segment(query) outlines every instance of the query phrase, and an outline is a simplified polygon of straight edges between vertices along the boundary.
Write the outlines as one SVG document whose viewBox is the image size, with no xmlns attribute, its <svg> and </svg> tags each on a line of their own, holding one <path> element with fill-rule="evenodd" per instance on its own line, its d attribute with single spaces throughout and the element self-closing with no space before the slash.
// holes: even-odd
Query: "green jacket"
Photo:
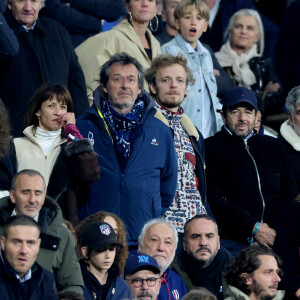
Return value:
<svg viewBox="0 0 300 300">
<path fill-rule="evenodd" d="M 250 298 L 248 296 L 238 289 L 230 285 L 228 285 L 228 287 L 226 290 L 224 295 L 225 299 L 226 300 L 250 300 Z M 280 290 L 276 292 L 276 296 L 272 299 L 275 300 L 280 300 L 284 298 L 285 292 Z"/>
<path fill-rule="evenodd" d="M 39 214 L 39 218 L 38 222 L 41 227 L 41 243 L 39 252 L 36 261 L 44 268 L 55 274 L 56 287 L 58 291 L 72 291 L 83 294 L 83 280 L 77 257 L 76 257 L 74 237 L 70 231 L 62 225 L 63 219 L 61 210 L 57 203 L 49 197 L 47 197 Z M 0 198 L 0 233 L 2 236 L 3 230 L 3 225 L 5 222 L 11 215 L 15 205 L 11 202 L 9 197 Z"/>
</svg>

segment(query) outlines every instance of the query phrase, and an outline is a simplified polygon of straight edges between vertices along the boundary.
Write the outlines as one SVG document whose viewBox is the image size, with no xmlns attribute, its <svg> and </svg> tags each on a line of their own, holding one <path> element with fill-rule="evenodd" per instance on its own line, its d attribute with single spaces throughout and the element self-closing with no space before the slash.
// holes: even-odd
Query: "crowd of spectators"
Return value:
<svg viewBox="0 0 300 300">
<path fill-rule="evenodd" d="M 300 300 L 300 78 L 298 67 L 300 60 L 300 40 L 298 36 L 300 0 L 283 0 L 275 2 L 264 0 L 0 0 L 0 272 L 1 300 L 70 299 L 80 300 L 123 299 L 177 300 L 182 299 L 243 299 L 248 300 L 277 299 Z"/>
</svg>

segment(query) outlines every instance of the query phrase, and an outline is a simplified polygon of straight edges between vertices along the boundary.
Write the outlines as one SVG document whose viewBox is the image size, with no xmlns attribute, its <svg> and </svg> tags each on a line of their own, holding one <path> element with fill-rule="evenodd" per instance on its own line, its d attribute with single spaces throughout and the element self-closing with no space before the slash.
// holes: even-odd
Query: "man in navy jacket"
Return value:
<svg viewBox="0 0 300 300">
<path fill-rule="evenodd" d="M 38 253 L 41 240 L 39 237 L 40 233 L 40 227 L 33 219 L 28 216 L 22 215 L 9 218 L 4 226 L 4 232 L 1 238 L 0 269 L 0 279 L 1 299 L 6 300 L 39 300 L 37 299 L 53 300 L 57 299 L 55 294 L 54 285 L 54 276 L 35 262 Z"/>
<path fill-rule="evenodd" d="M 77 126 L 83 136 L 89 138 L 94 147 L 94 151 L 99 154 L 99 162 L 101 170 L 100 180 L 89 185 L 87 200 L 79 209 L 79 218 L 81 219 L 100 210 L 112 212 L 121 217 L 127 228 L 129 245 L 137 245 L 137 239 L 141 229 L 145 222 L 154 218 L 161 217 L 169 207 L 174 197 L 177 175 L 177 162 L 171 129 L 160 121 L 164 118 L 159 111 L 154 108 L 155 102 L 143 89 L 143 69 L 137 60 L 123 52 L 113 56 L 101 67 L 100 76 L 100 85 L 94 92 L 94 105 L 83 115 L 77 121 Z"/>
</svg>

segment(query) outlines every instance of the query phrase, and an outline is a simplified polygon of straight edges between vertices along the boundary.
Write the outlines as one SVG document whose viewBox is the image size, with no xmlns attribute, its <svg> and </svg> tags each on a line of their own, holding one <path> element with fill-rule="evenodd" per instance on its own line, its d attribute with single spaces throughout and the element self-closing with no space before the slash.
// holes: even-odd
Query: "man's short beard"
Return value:
<svg viewBox="0 0 300 300">
<path fill-rule="evenodd" d="M 255 279 L 253 279 L 252 287 L 252 291 L 257 298 L 261 300 L 269 300 L 273 299 L 276 295 L 276 293 L 275 292 L 274 296 L 270 295 L 261 295 L 261 294 L 264 290 L 260 284 L 259 285 Z"/>
<path fill-rule="evenodd" d="M 212 253 L 210 249 L 209 249 L 205 247 L 200 247 L 196 252 L 201 249 L 204 249 L 208 251 L 213 254 L 211 256 L 211 257 L 205 260 L 202 259 L 198 257 L 193 253 L 192 252 L 188 252 L 186 253 L 199 263 L 201 264 L 201 268 L 205 268 L 209 266 L 212 262 L 216 256 L 218 252 L 218 249 L 216 249 L 215 253 Z"/>
</svg>

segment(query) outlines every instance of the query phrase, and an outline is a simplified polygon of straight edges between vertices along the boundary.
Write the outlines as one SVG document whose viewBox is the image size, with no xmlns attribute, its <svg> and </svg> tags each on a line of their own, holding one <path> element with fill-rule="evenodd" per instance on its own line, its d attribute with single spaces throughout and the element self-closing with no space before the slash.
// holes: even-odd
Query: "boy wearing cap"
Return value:
<svg viewBox="0 0 300 300">
<path fill-rule="evenodd" d="M 293 176 L 288 167 L 286 154 L 276 139 L 271 137 L 258 135 L 254 128 L 257 111 L 257 100 L 254 92 L 243 87 L 237 87 L 228 92 L 225 96 L 223 102 L 222 116 L 224 124 L 220 132 L 205 140 L 205 147 L 207 171 L 207 193 L 210 206 L 222 233 L 222 237 L 228 240 L 222 243 L 234 254 L 242 248 L 255 242 L 272 247 L 279 234 L 280 212 L 288 202 L 296 197 L 297 192 Z"/>
<path fill-rule="evenodd" d="M 95 222 L 89 224 L 83 229 L 81 239 L 82 239 L 81 244 L 81 253 L 84 259 L 80 261 L 81 269 L 84 280 L 84 296 L 86 300 L 102 300 L 106 299 L 115 300 L 130 298 L 130 291 L 127 285 L 120 277 L 118 268 L 115 263 L 116 257 L 116 247 L 123 247 L 117 240 L 117 236 L 113 229 L 108 223 L 102 222 Z"/>
<path fill-rule="evenodd" d="M 152 257 L 143 253 L 136 253 L 130 254 L 126 262 L 124 273 L 125 278 L 128 285 L 130 289 L 132 295 L 131 299 L 134 300 L 143 299 L 156 300 L 161 286 L 161 281 L 160 270 L 158 266 L 157 261 Z"/>
</svg>

